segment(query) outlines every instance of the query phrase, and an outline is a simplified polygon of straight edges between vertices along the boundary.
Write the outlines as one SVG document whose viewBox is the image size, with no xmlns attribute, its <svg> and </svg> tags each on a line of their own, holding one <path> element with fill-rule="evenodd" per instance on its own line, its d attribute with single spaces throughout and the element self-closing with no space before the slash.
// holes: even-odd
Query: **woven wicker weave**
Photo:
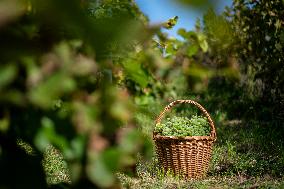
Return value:
<svg viewBox="0 0 284 189">
<path fill-rule="evenodd" d="M 175 137 L 173 136 L 162 136 L 154 132 L 153 135 L 153 139 L 154 139 L 159 162 L 160 162 L 166 171 L 172 171 L 175 175 L 179 175 L 188 178 L 201 178 L 205 176 L 208 170 L 209 164 L 211 157 L 213 144 L 216 139 L 216 133 L 213 121 L 208 113 L 201 105 L 194 101 L 190 100 L 176 100 L 165 107 L 165 108 L 156 119 L 156 124 L 161 122 L 162 117 L 163 118 L 164 114 L 171 110 L 174 105 L 185 103 L 192 104 L 198 107 L 207 118 L 211 129 L 210 136 Z"/>
</svg>

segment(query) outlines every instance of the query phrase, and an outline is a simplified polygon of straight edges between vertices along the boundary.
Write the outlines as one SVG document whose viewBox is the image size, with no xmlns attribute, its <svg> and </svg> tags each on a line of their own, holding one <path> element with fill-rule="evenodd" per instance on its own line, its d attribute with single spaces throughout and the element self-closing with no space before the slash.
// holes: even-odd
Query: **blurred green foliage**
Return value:
<svg viewBox="0 0 284 189">
<path fill-rule="evenodd" d="M 232 119 L 256 119 L 265 114 L 282 119 L 283 91 L 281 87 L 283 83 L 281 61 L 283 57 L 282 48 L 283 28 L 280 13 L 281 2 L 247 1 L 236 1 L 233 7 L 219 16 L 211 8 L 204 17 L 203 24 L 198 20 L 194 32 L 180 28 L 178 33 L 183 39 L 169 38 L 166 33 L 161 32 L 160 27 L 171 29 L 176 23 L 179 17 L 174 17 L 156 26 L 149 26 L 147 17 L 142 14 L 133 0 L 71 0 L 47 0 L 43 2 L 34 0 L 3 0 L 0 4 L 0 165 L 0 188 L 42 188 L 53 187 L 46 182 L 46 178 L 58 173 L 58 169 L 51 165 L 55 164 L 71 174 L 64 182 L 72 188 L 106 188 L 119 186 L 115 173 L 123 171 L 133 176 L 134 172 L 137 152 L 152 157 L 152 148 L 151 135 L 154 128 L 154 119 L 165 104 L 175 99 L 188 98 L 202 102 L 220 123 Z M 224 147 L 217 148 L 216 167 L 221 162 L 219 154 L 229 153 L 228 158 L 223 161 L 229 164 L 236 161 L 237 154 L 235 144 L 223 141 Z M 243 165 L 233 166 L 235 170 L 248 170 L 249 165 L 244 158 Z M 193 1 L 193 7 L 204 7 L 209 1 Z M 33 153 L 26 153 L 26 148 L 21 147 L 18 141 L 29 144 Z M 48 150 L 54 155 L 53 159 L 42 155 Z M 55 146 L 59 151 L 50 150 L 50 145 Z M 59 163 L 52 163 L 56 159 L 60 159 Z M 255 13 L 258 23 L 253 20 Z M 184 110 L 178 110 L 173 113 L 179 113 Z M 258 132 L 259 127 L 251 132 Z M 63 159 L 68 164 L 62 164 Z M 61 184 L 56 180 L 55 184 Z"/>
<path fill-rule="evenodd" d="M 118 65 L 118 60 L 125 58 L 127 53 L 135 52 L 135 45 L 146 43 L 150 38 L 152 31 L 147 25 L 147 20 L 132 1 L 125 1 L 121 3 L 114 1 L 56 1 L 50 0 L 43 2 L 29 0 L 23 1 L 12 0 L 14 1 L 1 1 L 1 11 L 0 30 L 1 42 L 0 75 L 1 157 L 0 161 L 3 166 L 3 173 L 12 169 L 15 159 L 31 159 L 36 153 L 37 160 L 25 165 L 18 164 L 14 169 L 20 175 L 1 174 L 1 187 L 13 187 L 25 180 L 27 187 L 47 188 L 41 163 L 42 155 L 51 144 L 59 149 L 67 163 L 71 174 L 72 186 L 85 187 L 107 187 L 116 185 L 115 172 L 119 170 L 126 170 L 135 164 L 135 155 L 137 151 L 145 146 L 144 141 L 150 140 L 136 130 L 132 123 L 132 107 L 128 92 L 122 88 L 117 87 L 113 79 L 112 72 Z M 121 62 L 131 79 L 144 87 L 148 84 L 143 70 L 136 70 L 140 64 Z M 30 144 L 34 150 L 34 154 L 21 153 L 21 149 L 16 142 L 20 139 Z M 40 178 L 37 185 L 27 178 L 36 178 L 35 174 Z M 51 174 L 49 170 L 50 163 L 44 163 L 47 174 Z M 10 7 L 11 11 L 5 11 L 5 7 Z M 25 170 L 29 174 L 21 175 Z M 126 30 L 130 35 L 125 35 Z M 140 77 L 134 73 L 140 73 Z M 149 146 L 146 150 L 152 150 Z M 13 155 L 17 156 L 10 160 Z"/>
</svg>

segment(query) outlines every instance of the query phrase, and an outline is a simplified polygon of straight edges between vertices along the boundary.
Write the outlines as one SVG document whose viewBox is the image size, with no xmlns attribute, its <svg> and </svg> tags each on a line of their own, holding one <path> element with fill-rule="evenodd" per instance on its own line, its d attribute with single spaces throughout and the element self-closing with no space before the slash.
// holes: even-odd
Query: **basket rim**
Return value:
<svg viewBox="0 0 284 189">
<path fill-rule="evenodd" d="M 203 106 L 196 102 L 192 100 L 175 100 L 165 107 L 164 109 L 159 115 L 156 119 L 156 124 L 160 123 L 165 114 L 171 110 L 175 105 L 180 104 L 186 103 L 188 104 L 192 104 L 201 110 L 201 111 L 206 117 L 209 123 L 210 129 L 211 127 L 210 137 L 214 139 L 212 140 L 216 141 L 217 138 L 216 133 L 216 129 L 214 125 L 213 121 L 206 109 Z M 192 137 L 196 138 L 196 136 L 189 136 Z M 201 136 L 197 137 L 200 138 L 200 137 Z M 155 134 L 154 132 L 153 135 Z M 178 138 L 180 138 L 179 136 Z"/>
<path fill-rule="evenodd" d="M 190 140 L 188 141 L 197 140 L 201 140 L 216 141 L 216 137 L 208 136 L 182 136 L 184 137 L 178 136 L 165 136 L 158 134 L 153 133 L 153 139 L 156 140 Z"/>
</svg>

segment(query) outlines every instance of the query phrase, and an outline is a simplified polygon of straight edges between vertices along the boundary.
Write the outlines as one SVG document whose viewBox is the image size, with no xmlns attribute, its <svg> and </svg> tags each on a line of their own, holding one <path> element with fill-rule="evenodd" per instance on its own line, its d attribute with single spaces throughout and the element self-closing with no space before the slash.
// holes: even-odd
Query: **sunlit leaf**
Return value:
<svg viewBox="0 0 284 189">
<path fill-rule="evenodd" d="M 142 96 L 136 96 L 135 99 L 134 98 L 136 104 L 141 105 L 148 105 L 153 103 L 154 101 L 155 103 L 155 100 L 153 96 L 148 96 L 144 95 Z"/>
<path fill-rule="evenodd" d="M 118 169 L 120 165 L 120 160 L 122 156 L 121 156 L 122 154 L 118 148 L 110 148 L 108 149 L 102 153 L 102 154 L 104 161 L 106 164 L 109 170 L 111 170 L 114 174 L 117 170 L 118 172 Z"/>
<path fill-rule="evenodd" d="M 147 86 L 149 82 L 149 78 L 145 71 L 142 69 L 141 64 L 138 63 L 134 61 L 124 61 L 126 62 L 122 62 L 123 67 L 124 67 L 126 73 L 130 78 L 131 79 L 137 83 L 143 88 Z"/>
<path fill-rule="evenodd" d="M 182 28 L 180 29 L 179 29 L 177 33 L 179 33 L 177 34 L 181 36 L 185 39 L 189 39 L 196 36 L 196 32 L 192 31 L 187 31 L 183 28 Z"/>
<path fill-rule="evenodd" d="M 131 113 L 128 108 L 124 102 L 120 102 L 119 101 L 115 102 L 110 109 L 110 113 L 116 118 L 122 121 L 126 121 L 130 119 Z"/>
<path fill-rule="evenodd" d="M 34 139 L 35 146 L 41 151 L 44 152 L 46 148 L 50 145 L 51 145 L 50 141 L 49 140 L 45 134 L 44 131 L 40 130 L 37 134 Z"/>
<path fill-rule="evenodd" d="M 196 56 L 197 51 L 198 53 L 199 47 L 195 45 L 190 45 L 187 49 L 187 55 L 190 57 L 194 56 L 195 54 Z"/>
<path fill-rule="evenodd" d="M 213 75 L 213 71 L 208 69 L 208 68 L 202 66 L 197 64 L 193 64 L 186 70 L 186 74 L 191 75 L 189 76 L 194 77 L 201 80 L 204 79 L 208 78 Z"/>
<path fill-rule="evenodd" d="M 10 121 L 8 117 L 3 117 L 5 118 L 0 119 L 0 132 L 6 133 L 5 132 L 9 129 L 10 123 Z"/>
<path fill-rule="evenodd" d="M 197 36 L 198 38 L 199 44 L 203 52 L 207 52 L 208 50 L 208 44 L 206 40 L 206 36 L 203 34 L 199 33 Z"/>
<path fill-rule="evenodd" d="M 90 180 L 97 184 L 101 187 L 108 187 L 114 184 L 115 180 L 115 178 L 113 172 L 109 169 L 108 164 L 111 162 L 106 162 L 101 154 L 97 154 L 97 156 L 92 158 L 87 167 L 87 173 Z M 115 156 L 114 158 L 116 158 Z"/>
<path fill-rule="evenodd" d="M 164 23 L 163 27 L 164 25 L 164 28 L 169 29 L 173 28 L 177 23 L 179 17 L 177 16 L 173 16 L 175 17 L 171 18 L 165 23 Z"/>
<path fill-rule="evenodd" d="M 120 145 L 120 149 L 125 152 L 130 153 L 131 153 L 135 152 L 138 148 L 142 141 L 141 140 L 141 133 L 139 133 L 139 131 L 133 129 L 128 131 L 127 131 L 122 138 Z"/>
<path fill-rule="evenodd" d="M 7 64 L 9 65 L 1 66 L 0 67 L 0 90 L 10 83 L 14 80 L 17 74 L 17 67 L 13 64 Z"/>
<path fill-rule="evenodd" d="M 70 152 L 70 154 L 66 154 L 66 157 L 70 159 L 77 159 L 75 158 L 79 159 L 83 157 L 84 152 L 85 140 L 84 136 L 81 136 L 79 135 L 75 137 L 70 143 L 71 143 L 71 147 L 72 151 L 67 151 L 66 152 Z M 62 151 L 64 152 L 66 151 L 64 151 Z"/>
<path fill-rule="evenodd" d="M 43 108 L 46 108 L 51 107 L 53 101 L 59 98 L 65 93 L 71 92 L 75 89 L 76 85 L 75 81 L 73 79 L 62 73 L 56 73 L 50 77 L 44 82 L 40 85 L 31 90 L 29 94 L 29 97 L 32 102 L 38 105 Z"/>
<path fill-rule="evenodd" d="M 35 145 L 39 150 L 44 151 L 49 145 L 53 144 L 57 147 L 62 150 L 68 148 L 68 144 L 66 140 L 67 139 L 62 136 L 58 135 L 55 130 L 55 126 L 52 120 L 47 117 L 43 117 L 41 120 L 41 126 L 34 140 Z"/>
</svg>

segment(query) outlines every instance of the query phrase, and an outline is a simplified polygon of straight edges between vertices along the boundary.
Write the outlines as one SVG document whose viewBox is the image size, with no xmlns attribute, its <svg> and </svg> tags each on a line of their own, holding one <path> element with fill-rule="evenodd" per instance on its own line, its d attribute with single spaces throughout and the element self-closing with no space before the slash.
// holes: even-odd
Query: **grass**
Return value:
<svg viewBox="0 0 284 189">
<path fill-rule="evenodd" d="M 284 155 L 283 134 L 282 125 L 272 122 L 268 123 L 257 121 L 233 120 L 228 120 L 225 112 L 216 111 L 212 113 L 213 120 L 215 121 L 218 139 L 214 147 L 211 164 L 206 178 L 202 180 L 192 180 L 186 181 L 173 176 L 172 174 L 164 174 L 161 170 L 157 161 L 157 158 L 153 157 L 152 161 L 147 161 L 140 158 L 137 165 L 137 177 L 130 177 L 120 173 L 118 177 L 121 182 L 123 188 L 173 188 L 261 188 L 284 188 Z M 151 125 L 150 122 L 152 116 L 144 116 L 140 119 L 138 118 L 138 124 L 149 133 Z"/>
<path fill-rule="evenodd" d="M 67 184 L 71 183 L 70 174 L 67 164 L 59 150 L 58 150 L 54 147 L 50 145 L 45 151 L 43 155 L 42 165 L 46 176 L 46 181 L 49 186 L 63 183 L 67 183 Z M 27 143 L 20 139 L 16 141 L 18 145 L 25 150 L 26 153 L 30 155 L 36 155 L 36 153 L 32 147 Z"/>
<path fill-rule="evenodd" d="M 218 141 L 213 150 L 213 154 L 208 176 L 202 180 L 196 180 L 186 181 L 173 176 L 172 174 L 163 174 L 155 157 L 150 161 L 146 161 L 141 158 L 140 157 L 137 166 L 137 175 L 135 178 L 126 176 L 128 175 L 119 174 L 118 178 L 120 179 L 123 188 L 136 188 L 140 189 L 155 188 L 209 188 L 272 188 L 284 188 L 284 179 L 283 175 L 284 165 L 283 147 L 281 142 L 282 138 L 274 131 L 269 127 L 263 130 L 263 125 L 261 126 L 257 123 L 251 123 L 250 127 L 246 124 L 239 121 L 232 121 L 225 123 L 217 123 L 218 131 Z M 268 133 L 266 129 L 269 129 L 272 133 Z M 270 138 L 270 134 L 273 134 L 274 138 Z"/>
<path fill-rule="evenodd" d="M 179 179 L 169 175 L 160 178 L 154 177 L 132 178 L 122 174 L 121 174 L 118 176 L 122 184 L 123 189 L 124 188 L 150 189 L 174 188 L 179 189 L 185 188 L 184 189 L 192 188 L 205 189 L 209 188 L 220 189 L 224 189 L 228 188 L 232 189 L 247 188 L 284 188 L 284 179 L 272 179 L 269 177 L 254 177 L 246 178 L 238 175 L 232 176 L 210 176 L 203 180 L 191 180 L 187 181 Z"/>
<path fill-rule="evenodd" d="M 156 188 L 210 188 L 284 188 L 284 150 L 282 125 L 275 123 L 268 123 L 256 121 L 234 120 L 228 120 L 226 114 L 220 111 L 212 112 L 213 121 L 215 121 L 218 139 L 214 147 L 211 164 L 206 178 L 202 180 L 183 180 L 176 177 L 169 173 L 164 174 L 159 165 L 156 156 L 150 161 L 144 160 L 140 155 L 136 168 L 136 177 L 131 177 L 121 173 L 117 174 L 123 188 L 133 188 L 137 189 Z M 47 178 L 47 184 L 70 183 L 70 177 L 67 165 L 60 152 L 53 147 L 49 147 L 44 154 L 43 165 Z M 145 113 L 137 113 L 136 120 L 144 134 L 150 136 L 153 128 L 153 122 L 155 115 L 152 113 L 157 112 L 157 106 L 152 106 L 151 112 Z M 27 145 L 20 141 L 19 145 L 26 149 L 27 152 L 32 154 L 33 150 Z"/>
<path fill-rule="evenodd" d="M 48 185 L 53 185 L 61 183 L 71 183 L 70 175 L 67 164 L 64 160 L 63 156 L 62 155 L 57 149 L 52 146 L 49 146 L 46 150 L 44 154 L 43 163 L 44 170 L 46 174 L 46 178 Z"/>
</svg>

